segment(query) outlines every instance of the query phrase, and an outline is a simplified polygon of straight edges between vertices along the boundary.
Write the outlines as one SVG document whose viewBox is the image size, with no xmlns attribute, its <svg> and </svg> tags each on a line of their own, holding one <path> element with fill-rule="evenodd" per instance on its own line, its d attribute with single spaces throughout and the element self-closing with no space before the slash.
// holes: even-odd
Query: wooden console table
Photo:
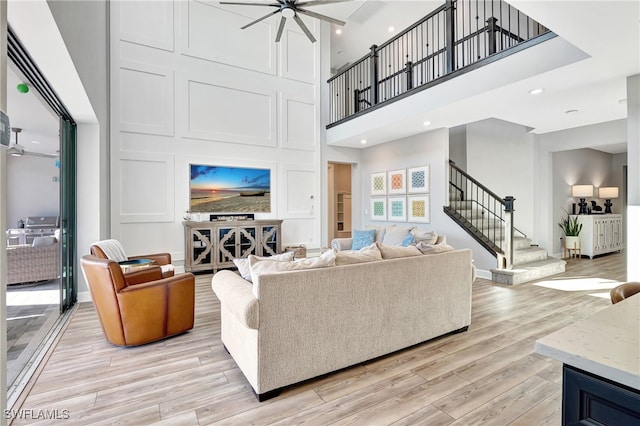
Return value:
<svg viewBox="0 0 640 426">
<path fill-rule="evenodd" d="M 281 226 L 282 220 L 249 220 L 247 221 L 229 221 L 201 222 L 189 221 L 183 222 L 185 233 L 185 272 L 208 270 L 215 272 L 219 269 L 234 267 L 233 258 L 245 258 L 250 255 L 267 256 L 281 253 Z"/>
</svg>

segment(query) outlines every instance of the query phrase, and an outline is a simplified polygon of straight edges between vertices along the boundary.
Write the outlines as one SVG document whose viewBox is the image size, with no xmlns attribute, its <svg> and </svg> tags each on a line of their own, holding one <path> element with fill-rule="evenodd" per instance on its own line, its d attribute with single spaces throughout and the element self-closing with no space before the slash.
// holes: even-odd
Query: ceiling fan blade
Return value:
<svg viewBox="0 0 640 426">
<path fill-rule="evenodd" d="M 273 3 L 269 4 L 263 3 L 259 3 L 251 2 L 253 3 L 245 2 L 229 2 L 221 1 L 223 2 L 219 2 L 219 4 L 224 5 L 237 5 L 258 6 L 266 6 L 279 7 L 282 5 L 279 3 Z"/>
<path fill-rule="evenodd" d="M 267 18 L 271 16 L 280 12 L 279 8 L 275 10 L 262 17 L 257 19 L 242 27 L 241 28 L 241 29 L 245 29 Z"/>
<path fill-rule="evenodd" d="M 40 153 L 36 152 L 25 151 L 24 154 L 24 155 L 31 156 L 47 158 L 58 158 L 59 156 L 55 154 Z"/>
<path fill-rule="evenodd" d="M 318 19 L 330 22 L 338 25 L 343 26 L 345 25 L 345 22 L 334 18 L 329 17 L 325 15 L 319 14 L 318 13 L 296 7 L 296 11 L 299 13 L 313 17 L 317 19 Z"/>
<path fill-rule="evenodd" d="M 312 1 L 308 1 L 296 2 L 296 6 L 300 7 L 301 6 L 310 6 L 325 5 L 334 3 L 351 2 L 354 0 L 310 0 Z"/>
<path fill-rule="evenodd" d="M 307 36 L 312 43 L 316 42 L 316 40 L 313 35 L 304 23 L 300 17 L 296 14 L 293 17 L 293 18 Z"/>
<path fill-rule="evenodd" d="M 287 18 L 283 16 L 282 15 L 278 28 L 276 37 L 275 42 L 280 42 L 282 34 L 284 29 L 285 23 Z"/>
</svg>

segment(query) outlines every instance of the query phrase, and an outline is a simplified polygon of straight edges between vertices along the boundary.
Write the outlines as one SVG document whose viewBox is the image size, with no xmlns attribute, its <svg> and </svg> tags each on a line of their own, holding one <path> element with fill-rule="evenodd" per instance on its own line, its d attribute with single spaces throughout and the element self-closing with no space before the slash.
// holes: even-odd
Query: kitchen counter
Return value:
<svg viewBox="0 0 640 426">
<path fill-rule="evenodd" d="M 562 425 L 588 424 L 635 425 L 640 424 L 640 293 L 604 309 L 588 318 L 580 320 L 537 341 L 535 348 L 536 352 L 563 362 Z"/>
<path fill-rule="evenodd" d="M 635 389 L 640 390 L 640 294 L 624 300 L 601 311 L 588 318 L 579 321 L 541 339 L 536 342 L 536 352 L 577 368 Z"/>
</svg>

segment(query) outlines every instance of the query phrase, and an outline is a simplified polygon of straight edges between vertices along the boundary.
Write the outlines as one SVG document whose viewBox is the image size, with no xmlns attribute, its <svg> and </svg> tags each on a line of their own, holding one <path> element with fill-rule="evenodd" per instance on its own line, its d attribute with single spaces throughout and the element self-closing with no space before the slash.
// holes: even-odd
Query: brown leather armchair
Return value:
<svg viewBox="0 0 640 426">
<path fill-rule="evenodd" d="M 614 288 L 610 292 L 610 296 L 612 304 L 615 304 L 635 294 L 640 293 L 640 283 L 636 282 L 629 282 L 620 285 Z"/>
<path fill-rule="evenodd" d="M 152 254 L 133 256 L 127 256 L 126 260 L 147 259 L 154 261 L 154 264 L 160 266 L 171 265 L 172 261 L 170 253 L 156 253 Z M 102 259 L 108 259 L 110 258 L 99 245 L 103 241 L 94 243 L 90 247 L 90 251 L 92 255 Z M 167 270 L 162 273 L 163 278 L 174 276 L 174 272 L 173 269 Z M 111 242 L 117 244 L 124 255 L 124 251 L 120 243 L 116 240 L 106 240 L 103 242 Z M 116 259 L 120 261 L 124 259 Z"/>
<path fill-rule="evenodd" d="M 193 328 L 194 323 L 195 279 L 193 274 L 187 273 L 162 279 L 160 267 L 151 267 L 134 275 L 125 277 L 121 268 L 116 261 L 88 255 L 81 258 L 81 265 L 106 338 L 111 343 L 122 346 L 133 346 L 148 343 L 182 333 Z"/>
</svg>

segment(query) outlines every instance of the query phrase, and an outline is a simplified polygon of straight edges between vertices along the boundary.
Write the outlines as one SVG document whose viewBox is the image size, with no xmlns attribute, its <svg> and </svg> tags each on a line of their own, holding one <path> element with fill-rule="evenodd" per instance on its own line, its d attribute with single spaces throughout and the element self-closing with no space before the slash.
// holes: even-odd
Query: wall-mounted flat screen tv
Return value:
<svg viewBox="0 0 640 426">
<path fill-rule="evenodd" d="M 271 213 L 270 169 L 248 168 L 206 165 L 190 164 L 190 212 L 200 212 L 204 213 L 213 212 L 243 213 Z"/>
</svg>

